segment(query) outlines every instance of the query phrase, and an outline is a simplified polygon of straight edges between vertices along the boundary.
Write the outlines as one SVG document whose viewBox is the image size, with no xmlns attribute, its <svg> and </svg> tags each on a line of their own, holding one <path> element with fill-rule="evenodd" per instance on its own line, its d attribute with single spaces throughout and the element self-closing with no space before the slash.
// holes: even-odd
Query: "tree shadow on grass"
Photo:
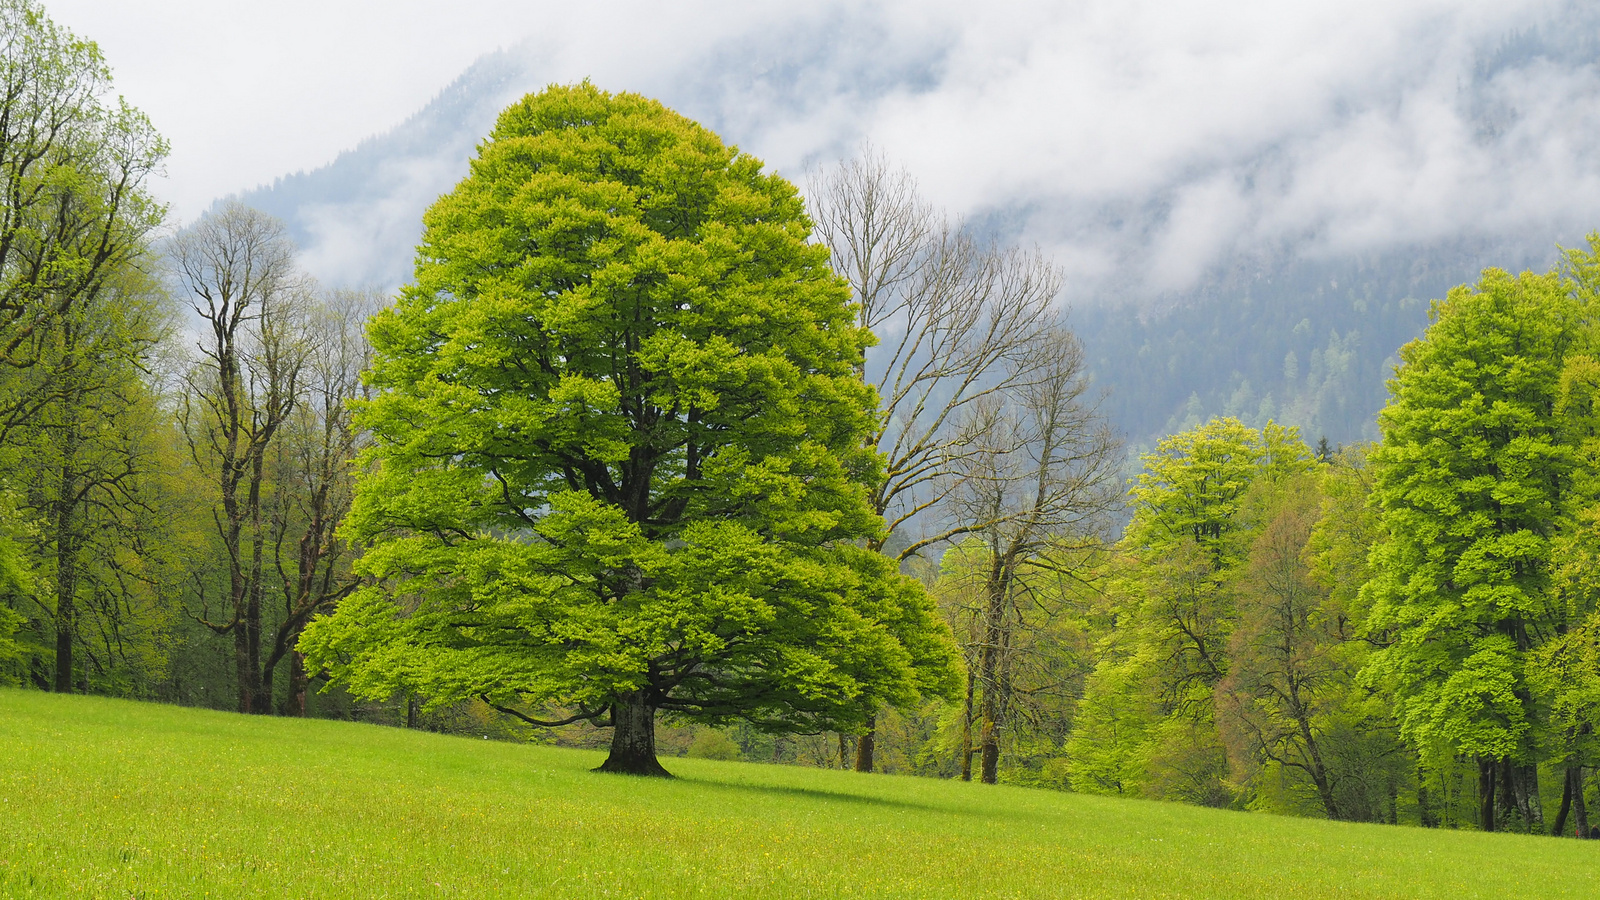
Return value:
<svg viewBox="0 0 1600 900">
<path fill-rule="evenodd" d="M 906 809 L 948 813 L 953 811 L 941 807 L 865 795 L 820 789 L 732 782 L 677 776 L 679 783 L 691 784 L 700 789 L 730 793 L 758 794 L 778 798 L 804 798 L 826 802 L 887 809 Z"/>
</svg>

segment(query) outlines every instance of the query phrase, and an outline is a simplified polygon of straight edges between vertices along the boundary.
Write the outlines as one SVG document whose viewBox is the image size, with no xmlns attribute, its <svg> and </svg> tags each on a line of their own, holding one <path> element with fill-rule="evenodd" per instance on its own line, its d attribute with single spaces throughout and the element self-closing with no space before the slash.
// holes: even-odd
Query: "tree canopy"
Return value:
<svg viewBox="0 0 1600 900">
<path fill-rule="evenodd" d="M 1364 590 L 1371 609 L 1368 627 L 1389 635 L 1388 645 L 1372 657 L 1367 674 L 1393 689 L 1400 732 L 1426 753 L 1464 754 L 1480 761 L 1480 824 L 1492 830 L 1497 782 L 1506 788 L 1500 799 L 1507 813 L 1537 819 L 1530 799 L 1534 710 L 1526 669 L 1530 653 L 1554 632 L 1549 596 L 1552 536 L 1568 498 L 1576 456 L 1556 414 L 1564 359 L 1576 340 L 1579 308 L 1557 274 L 1514 276 L 1491 268 L 1474 287 L 1460 286 L 1434 308 L 1435 321 L 1424 338 L 1402 348 L 1402 365 L 1390 387 L 1394 398 L 1380 418 L 1385 441 L 1374 453 L 1374 499 L 1386 534 L 1372 549 L 1373 577 Z"/>
<path fill-rule="evenodd" d="M 871 334 L 856 323 L 846 285 L 829 270 L 794 187 L 703 128 L 644 97 L 603 92 L 586 83 L 531 95 L 504 111 L 463 183 L 428 211 L 413 283 L 371 325 L 375 397 L 360 412 L 376 443 L 366 454 L 348 532 L 371 545 L 360 565 L 374 583 L 310 626 L 301 644 L 309 659 L 367 697 L 414 691 L 436 703 L 475 695 L 536 723 L 594 722 L 616 726 L 607 770 L 660 774 L 652 738 L 656 711 L 710 724 L 742 720 L 770 730 L 854 730 L 872 706 L 954 689 L 951 641 L 921 587 L 864 545 L 884 527 L 866 499 L 881 462 L 870 442 L 877 401 L 859 373 Z"/>
</svg>

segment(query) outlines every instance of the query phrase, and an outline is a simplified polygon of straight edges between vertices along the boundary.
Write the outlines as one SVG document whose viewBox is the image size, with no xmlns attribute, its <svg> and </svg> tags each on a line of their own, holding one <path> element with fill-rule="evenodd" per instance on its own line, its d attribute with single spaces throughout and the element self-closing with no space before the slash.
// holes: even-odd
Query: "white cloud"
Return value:
<svg viewBox="0 0 1600 900">
<path fill-rule="evenodd" d="M 591 76 L 603 87 L 659 95 L 792 176 L 867 139 L 916 172 L 930 197 L 961 215 L 1002 218 L 1067 266 L 1075 300 L 1112 289 L 1142 293 L 1181 290 L 1230 253 L 1273 250 L 1315 256 L 1478 236 L 1519 238 L 1540 246 L 1600 224 L 1600 80 L 1592 50 L 1567 41 L 1570 32 L 1600 27 L 1600 15 L 1563 0 L 1355 0 L 1340 4 L 1288 4 L 1271 0 L 1087 0 L 1075 4 L 886 0 L 874 4 L 590 3 L 283 2 L 268 14 L 197 0 L 52 0 L 50 14 L 104 45 L 124 93 L 150 113 L 175 144 L 168 194 L 189 219 L 214 197 L 326 162 L 342 149 L 405 118 L 482 53 L 523 41 L 518 91 Z M 316 211 L 320 265 L 333 268 L 414 227 L 417 207 L 465 171 L 458 154 L 468 140 L 434 161 L 418 155 L 382 209 Z"/>
</svg>

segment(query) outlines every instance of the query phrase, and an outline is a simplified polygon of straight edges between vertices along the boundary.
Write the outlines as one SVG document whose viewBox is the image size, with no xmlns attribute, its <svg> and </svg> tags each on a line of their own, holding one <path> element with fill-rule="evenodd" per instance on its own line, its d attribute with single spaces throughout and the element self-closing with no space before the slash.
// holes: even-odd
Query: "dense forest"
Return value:
<svg viewBox="0 0 1600 900">
<path fill-rule="evenodd" d="M 1093 362 L 1059 303 L 1063 272 L 1044 255 L 965 228 L 925 202 L 910 176 L 868 152 L 815 179 L 807 196 L 654 101 L 578 85 L 528 97 L 504 113 L 469 179 L 430 211 L 416 279 L 395 297 L 325 288 L 305 273 L 283 222 L 234 200 L 173 235 L 149 183 L 168 149 L 143 116 L 116 96 L 97 47 L 52 25 L 32 3 L 6 2 L 0 162 L 0 684 L 282 715 L 339 717 L 496 737 L 616 748 L 626 715 L 660 752 L 1004 782 L 1349 820 L 1590 836 L 1600 698 L 1599 541 L 1600 241 L 1567 253 L 1551 272 L 1514 275 L 1495 269 L 1427 304 L 1413 292 L 1434 273 L 1394 270 L 1385 295 L 1341 294 L 1337 277 L 1309 266 L 1280 276 L 1333 315 L 1314 322 L 1295 307 L 1252 302 L 1153 349 L 1097 311 L 1103 348 L 1148 374 L 1102 397 Z M 616 202 L 662 171 L 620 155 L 650 141 L 563 145 L 559 134 L 611 118 L 694 157 L 698 181 L 672 182 L 680 209 Z M 1226 417 L 1202 417 L 1220 398 L 1172 395 L 1175 372 L 1276 316 L 1293 345 L 1242 355 Z M 677 327 L 615 336 L 571 325 L 607 303 Z M 1399 342 L 1423 317 L 1426 333 L 1400 348 L 1388 383 L 1350 365 L 1356 343 Z M 1137 409 L 1166 436 L 1130 456 L 1112 425 Z M 523 152 L 563 159 L 558 191 L 519 168 Z M 674 216 L 692 216 L 722 244 L 687 251 Z M 659 497 L 629 486 L 646 463 L 675 478 Z M 805 585 L 809 604 L 778 612 L 777 583 Z M 628 655 L 668 631 L 672 664 Z M 566 240 L 585 215 L 611 229 L 606 240 Z M 648 441 L 606 417 L 614 408 L 649 421 Z M 1382 386 L 1388 402 L 1374 423 L 1358 413 Z M 729 321 L 760 352 L 726 349 Z M 1309 421 L 1341 447 L 1280 423 Z M 506 297 L 540 297 L 537 316 Z"/>
</svg>

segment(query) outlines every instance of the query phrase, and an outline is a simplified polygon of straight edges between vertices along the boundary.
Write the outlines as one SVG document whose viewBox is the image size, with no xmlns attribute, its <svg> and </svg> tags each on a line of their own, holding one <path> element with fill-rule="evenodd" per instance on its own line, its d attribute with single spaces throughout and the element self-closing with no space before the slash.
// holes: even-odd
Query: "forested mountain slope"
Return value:
<svg viewBox="0 0 1600 900">
<path fill-rule="evenodd" d="M 1398 361 L 1398 349 L 1425 330 L 1431 300 L 1442 298 L 1452 286 L 1475 281 L 1481 267 L 1546 269 L 1554 262 L 1555 246 L 1542 253 L 1503 244 L 1465 241 L 1422 251 L 1319 261 L 1243 259 L 1166 307 L 1115 304 L 1078 306 L 1072 314 L 1101 385 L 1107 389 L 1107 410 L 1136 447 L 1149 447 L 1160 436 L 1180 431 L 1218 415 L 1234 416 L 1257 428 L 1270 419 L 1297 426 L 1310 444 L 1325 436 L 1333 445 L 1377 439 L 1376 415 L 1387 399 L 1386 383 Z"/>
</svg>

